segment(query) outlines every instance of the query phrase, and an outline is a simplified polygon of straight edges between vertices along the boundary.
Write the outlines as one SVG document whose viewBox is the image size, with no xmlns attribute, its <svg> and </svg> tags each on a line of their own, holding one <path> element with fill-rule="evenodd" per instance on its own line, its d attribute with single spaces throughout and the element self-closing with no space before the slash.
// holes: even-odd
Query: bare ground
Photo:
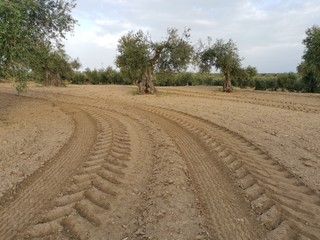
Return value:
<svg viewBox="0 0 320 240">
<path fill-rule="evenodd" d="M 231 94 L 225 94 L 212 87 L 183 87 L 159 88 L 160 92 L 157 96 L 139 96 L 134 94 L 136 88 L 129 86 L 69 86 L 65 88 L 48 88 L 30 87 L 29 92 L 18 97 L 10 85 L 2 83 L 0 87 L 0 239 L 231 239 L 320 239 L 320 95 L 288 93 L 258 92 L 247 90 L 239 90 Z"/>
</svg>

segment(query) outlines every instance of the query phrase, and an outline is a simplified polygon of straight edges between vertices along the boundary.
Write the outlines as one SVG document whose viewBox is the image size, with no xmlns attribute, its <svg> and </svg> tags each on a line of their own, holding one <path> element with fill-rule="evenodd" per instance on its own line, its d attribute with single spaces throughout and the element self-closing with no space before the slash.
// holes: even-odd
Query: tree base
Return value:
<svg viewBox="0 0 320 240">
<path fill-rule="evenodd" d="M 50 86 L 61 87 L 65 87 L 65 85 L 60 77 L 60 75 L 59 74 L 55 74 L 51 73 L 48 71 L 46 71 L 45 74 L 45 79 L 43 83 L 44 86 Z"/>
<path fill-rule="evenodd" d="M 223 93 L 224 92 L 230 93 L 233 92 L 233 89 L 223 89 Z"/>
<path fill-rule="evenodd" d="M 152 67 L 148 67 L 142 77 L 141 80 L 136 82 L 136 83 L 138 87 L 138 94 L 156 94 L 157 92 L 157 91 L 153 83 L 153 74 Z"/>
<path fill-rule="evenodd" d="M 142 95 L 143 94 L 155 94 L 157 93 L 157 89 L 153 86 L 152 88 L 144 85 L 145 86 L 141 86 L 139 83 L 137 93 Z"/>
<path fill-rule="evenodd" d="M 232 86 L 228 86 L 224 85 L 223 88 L 223 92 L 228 92 L 229 93 L 233 92 L 233 90 Z"/>
<path fill-rule="evenodd" d="M 65 87 L 66 85 L 60 80 L 53 80 L 51 81 L 45 81 L 43 82 L 43 86 L 48 86 L 61 87 Z"/>
</svg>

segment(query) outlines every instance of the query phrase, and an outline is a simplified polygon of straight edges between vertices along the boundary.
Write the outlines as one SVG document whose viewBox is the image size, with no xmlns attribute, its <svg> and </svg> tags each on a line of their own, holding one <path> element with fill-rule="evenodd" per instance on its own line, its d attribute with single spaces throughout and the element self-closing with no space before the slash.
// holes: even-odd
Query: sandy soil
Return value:
<svg viewBox="0 0 320 240">
<path fill-rule="evenodd" d="M 135 95 L 135 86 L 69 86 L 65 88 L 53 88 L 31 87 L 27 93 L 17 97 L 11 85 L 2 83 L 0 87 L 0 204 L 0 239 L 235 239 L 320 239 L 320 95 L 289 93 L 259 92 L 248 90 L 237 90 L 231 94 L 222 93 L 216 87 L 177 87 L 159 88 L 159 94 L 152 96 Z"/>
<path fill-rule="evenodd" d="M 2 197 L 3 193 L 16 187 L 18 183 L 42 166 L 51 158 L 56 155 L 59 150 L 67 141 L 71 135 L 73 128 L 72 119 L 63 112 L 51 102 L 29 98 L 24 98 L 5 94 L 1 94 L 0 97 L 0 162 L 0 197 Z"/>
</svg>

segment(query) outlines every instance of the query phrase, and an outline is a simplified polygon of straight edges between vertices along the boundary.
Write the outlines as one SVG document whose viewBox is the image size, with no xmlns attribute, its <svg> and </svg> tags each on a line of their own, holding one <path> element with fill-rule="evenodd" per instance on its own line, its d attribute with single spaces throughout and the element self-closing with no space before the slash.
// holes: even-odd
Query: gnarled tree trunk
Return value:
<svg viewBox="0 0 320 240">
<path fill-rule="evenodd" d="M 224 74 L 225 76 L 225 81 L 223 87 L 223 91 L 226 92 L 232 92 L 233 90 L 231 80 L 231 75 L 229 71 Z"/>
<path fill-rule="evenodd" d="M 60 76 L 59 73 L 52 73 L 49 69 L 45 69 L 45 78 L 43 84 L 45 86 L 51 86 L 62 87 L 66 85 L 62 82 L 62 80 Z"/>
<path fill-rule="evenodd" d="M 151 59 L 150 60 L 150 64 L 146 69 L 144 73 L 141 78 L 142 79 L 137 80 L 136 83 L 138 87 L 138 93 L 141 94 L 153 94 L 157 93 L 157 91 L 154 85 L 153 78 L 153 68 L 154 66 L 157 62 L 160 56 L 161 52 L 164 47 L 165 46 L 161 46 L 156 49 L 154 57 Z"/>
<path fill-rule="evenodd" d="M 157 92 L 157 91 L 154 85 L 153 80 L 153 71 L 152 66 L 149 66 L 145 71 L 140 80 L 136 81 L 136 83 L 138 87 L 138 93 L 141 94 L 153 94 Z"/>
</svg>

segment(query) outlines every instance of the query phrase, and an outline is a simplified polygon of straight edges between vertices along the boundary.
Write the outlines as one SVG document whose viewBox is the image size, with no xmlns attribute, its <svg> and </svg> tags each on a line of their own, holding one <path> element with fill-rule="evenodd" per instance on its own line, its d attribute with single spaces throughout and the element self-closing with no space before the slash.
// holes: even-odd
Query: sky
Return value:
<svg viewBox="0 0 320 240">
<path fill-rule="evenodd" d="M 73 33 L 68 35 L 65 45 L 66 52 L 73 58 L 79 58 L 83 68 L 100 69 L 110 66 L 115 68 L 115 60 L 117 53 L 118 39 L 130 31 L 142 30 L 150 34 L 153 41 L 160 41 L 165 37 L 168 28 L 178 28 L 180 33 L 186 28 L 190 28 L 192 44 L 197 44 L 200 39 L 205 43 L 210 36 L 213 40 L 220 39 L 227 41 L 231 39 L 236 43 L 240 55 L 243 59 L 242 66 L 246 67 L 250 65 L 257 68 L 259 73 L 296 72 L 296 67 L 300 63 L 304 48 L 302 41 L 306 36 L 305 31 L 314 25 L 320 25 L 320 0 L 76 0 L 77 5 L 72 12 L 73 17 L 78 21 Z"/>
</svg>

